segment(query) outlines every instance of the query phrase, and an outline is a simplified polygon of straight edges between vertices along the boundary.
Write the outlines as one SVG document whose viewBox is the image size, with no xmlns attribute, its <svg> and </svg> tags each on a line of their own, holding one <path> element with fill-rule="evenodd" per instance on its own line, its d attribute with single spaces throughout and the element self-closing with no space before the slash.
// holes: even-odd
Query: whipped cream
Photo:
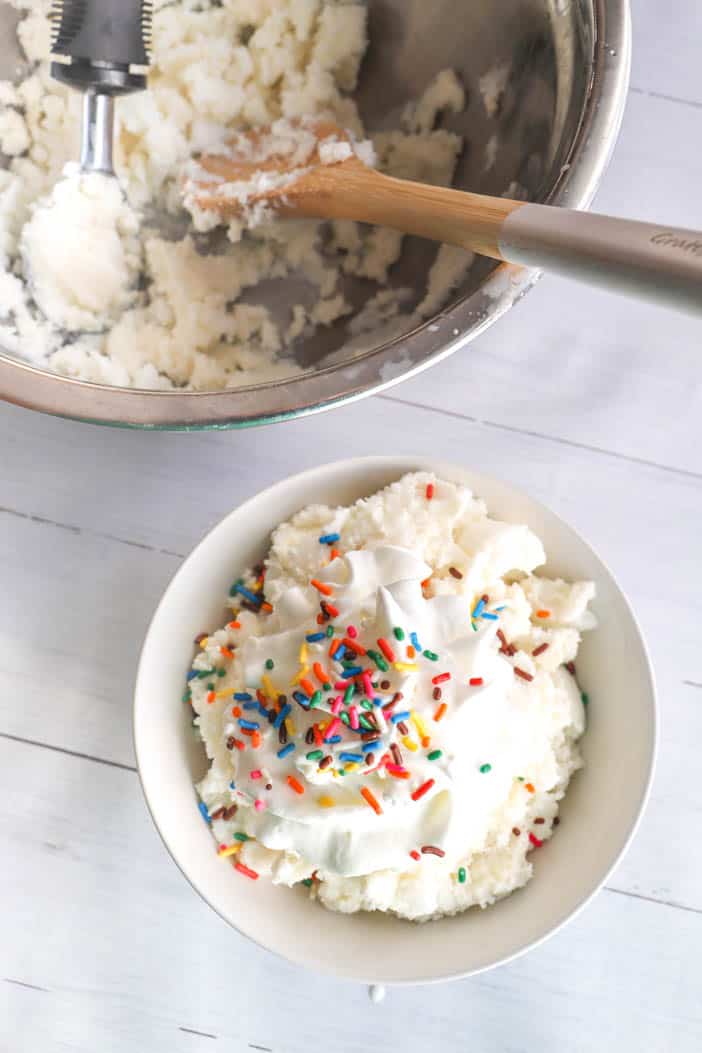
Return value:
<svg viewBox="0 0 702 1053">
<path fill-rule="evenodd" d="M 590 583 L 550 582 L 531 573 L 545 558 L 541 543 L 527 528 L 493 521 L 468 490 L 418 472 L 350 509 L 307 509 L 277 530 L 265 575 L 250 576 L 232 588 L 236 616 L 228 626 L 208 637 L 193 664 L 188 690 L 212 765 L 199 790 L 218 841 L 251 874 L 265 871 L 286 884 L 315 876 L 313 888 L 325 904 L 341 909 L 389 909 L 414 918 L 463 908 L 427 900 L 425 886 L 439 875 L 464 898 L 472 888 L 478 903 L 509 891 L 528 877 L 527 851 L 549 834 L 557 800 L 579 760 L 574 744 L 585 724 L 577 680 L 561 663 L 573 661 L 581 630 L 595 624 L 586 607 L 595 590 Z M 486 897 L 472 887 L 471 866 L 482 853 L 515 851 L 517 845 L 522 865 Z M 529 841 L 530 814 L 537 800 L 543 814 Z M 378 903 L 366 893 L 379 885 L 379 875 L 386 875 Z M 413 906 L 403 905 L 409 875 Z"/>
</svg>

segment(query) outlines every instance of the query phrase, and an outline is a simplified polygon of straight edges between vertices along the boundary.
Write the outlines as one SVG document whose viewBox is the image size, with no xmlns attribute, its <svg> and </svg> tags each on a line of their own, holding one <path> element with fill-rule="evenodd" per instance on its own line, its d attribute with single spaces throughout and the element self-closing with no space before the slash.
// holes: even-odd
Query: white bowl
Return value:
<svg viewBox="0 0 702 1053">
<path fill-rule="evenodd" d="M 427 457 L 374 457 L 348 460 L 316 468 L 280 482 L 237 508 L 209 533 L 178 570 L 155 613 L 142 650 L 136 685 L 134 720 L 137 761 L 145 795 L 155 823 L 169 851 L 196 891 L 232 926 L 262 946 L 300 965 L 364 982 L 417 983 L 465 976 L 496 966 L 535 946 L 576 914 L 605 881 L 627 847 L 641 816 L 651 781 L 656 745 L 656 706 L 652 670 L 637 623 L 620 588 L 605 565 L 578 534 L 547 508 L 498 481 Z M 423 925 L 376 913 L 345 915 L 329 912 L 307 897 L 306 890 L 275 886 L 264 878 L 254 882 L 241 877 L 216 854 L 212 837 L 199 811 L 193 783 L 205 772 L 204 752 L 192 733 L 190 710 L 180 702 L 196 633 L 224 624 L 224 602 L 231 579 L 264 556 L 272 528 L 309 503 L 347 504 L 374 492 L 411 470 L 431 470 L 441 477 L 467 485 L 486 501 L 490 512 L 501 519 L 528 524 L 545 543 L 548 574 L 596 581 L 599 628 L 585 636 L 577 660 L 579 680 L 591 699 L 583 748 L 585 767 L 574 779 L 561 808 L 562 823 L 552 840 L 533 855 L 535 875 L 526 887 L 494 905 Z"/>
</svg>

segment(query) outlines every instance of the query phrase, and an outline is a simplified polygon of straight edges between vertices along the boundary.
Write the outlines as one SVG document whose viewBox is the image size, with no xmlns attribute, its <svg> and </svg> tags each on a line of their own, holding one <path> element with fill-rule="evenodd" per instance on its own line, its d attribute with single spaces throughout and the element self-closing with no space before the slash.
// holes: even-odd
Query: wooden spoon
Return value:
<svg viewBox="0 0 702 1053">
<path fill-rule="evenodd" d="M 260 129 L 238 135 L 225 153 L 202 156 L 195 176 L 185 185 L 186 198 L 200 210 L 216 212 L 224 219 L 249 216 L 264 208 L 275 216 L 354 220 L 383 226 L 458 246 L 499 260 L 552 271 L 612 290 L 631 293 L 697 313 L 702 313 L 702 233 L 555 207 L 486 196 L 394 178 L 370 168 L 356 155 L 350 136 L 330 122 L 304 122 L 304 130 L 311 132 L 306 156 L 277 150 L 271 129 Z M 330 157 L 345 152 L 349 156 L 329 163 Z"/>
</svg>

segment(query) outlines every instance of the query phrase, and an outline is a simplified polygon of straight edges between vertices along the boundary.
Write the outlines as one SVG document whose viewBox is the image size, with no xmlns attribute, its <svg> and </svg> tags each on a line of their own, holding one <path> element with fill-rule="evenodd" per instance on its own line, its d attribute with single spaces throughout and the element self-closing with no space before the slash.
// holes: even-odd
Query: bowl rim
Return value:
<svg viewBox="0 0 702 1053">
<path fill-rule="evenodd" d="M 539 270 L 503 263 L 497 266 L 473 293 L 424 322 L 409 333 L 382 344 L 341 365 L 331 365 L 280 381 L 209 392 L 127 388 L 93 383 L 57 374 L 0 351 L 0 398 L 25 407 L 69 419 L 121 427 L 179 430 L 247 427 L 278 422 L 320 412 L 384 390 L 415 375 L 466 346 L 524 296 L 540 276 Z M 592 80 L 568 160 L 546 201 L 580 210 L 588 207 L 607 167 L 617 139 L 627 98 L 631 58 L 631 21 L 629 0 L 591 0 L 595 27 Z"/>
<path fill-rule="evenodd" d="M 397 987 L 444 982 L 474 976 L 514 961 L 542 944 L 576 918 L 601 890 L 628 850 L 640 824 L 649 800 L 655 772 L 659 745 L 660 717 L 655 675 L 648 647 L 638 620 L 626 595 L 609 566 L 575 527 L 547 505 L 523 490 L 495 476 L 477 472 L 464 465 L 420 454 L 415 456 L 402 454 L 357 457 L 322 463 L 291 476 L 283 477 L 236 506 L 205 532 L 172 575 L 152 615 L 140 651 L 135 679 L 132 718 L 132 735 L 138 775 L 148 810 L 157 832 L 169 855 L 193 890 L 219 917 L 238 933 L 277 958 L 320 974 L 363 983 Z M 169 595 L 187 565 L 217 531 L 226 531 L 228 522 L 280 487 L 309 481 L 322 470 L 345 470 L 351 467 L 355 469 L 365 466 L 369 469 L 385 467 L 399 476 L 413 470 L 431 470 L 440 475 L 444 471 L 470 474 L 472 487 L 479 493 L 482 480 L 495 484 L 518 499 L 525 500 L 538 511 L 545 511 L 574 535 L 577 541 L 600 565 L 617 592 L 640 647 L 643 671 L 648 688 L 651 731 L 650 748 L 638 803 L 625 837 L 600 876 L 571 909 L 565 909 L 556 920 L 540 934 L 515 950 L 479 967 L 441 972 L 419 972 L 411 978 L 393 978 L 385 975 L 360 976 L 345 969 L 323 968 L 310 962 L 303 953 L 288 955 L 267 945 L 245 926 L 236 923 L 198 886 L 172 848 L 159 822 L 147 784 L 150 778 L 143 773 L 148 766 L 141 748 L 139 731 L 144 660 L 154 624 L 169 600 Z M 399 924 L 417 924 L 397 919 Z"/>
</svg>

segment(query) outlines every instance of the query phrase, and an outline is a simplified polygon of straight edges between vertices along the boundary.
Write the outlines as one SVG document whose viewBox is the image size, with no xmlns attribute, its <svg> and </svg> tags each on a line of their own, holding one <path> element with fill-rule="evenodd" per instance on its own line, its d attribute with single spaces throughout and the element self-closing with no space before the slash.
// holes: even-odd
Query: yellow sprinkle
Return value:
<svg viewBox="0 0 702 1053">
<path fill-rule="evenodd" d="M 268 675 L 263 673 L 262 678 L 262 683 L 267 695 L 273 700 L 277 698 L 278 692 L 272 683 Z"/>
<path fill-rule="evenodd" d="M 410 672 L 418 672 L 419 666 L 415 663 L 395 662 L 393 664 L 395 669 L 399 671 Z"/>
<path fill-rule="evenodd" d="M 300 647 L 299 656 L 299 661 L 302 666 L 307 662 L 307 643 L 304 639 Z"/>
<path fill-rule="evenodd" d="M 205 637 L 201 640 L 200 645 L 203 650 L 207 647 L 209 641 L 209 637 Z"/>
<path fill-rule="evenodd" d="M 292 687 L 298 684 L 303 678 L 307 677 L 310 671 L 308 667 L 305 666 L 300 669 L 298 673 L 290 682 L 290 686 Z"/>
<path fill-rule="evenodd" d="M 284 721 L 289 737 L 295 736 L 296 732 L 296 727 L 292 719 L 288 717 Z"/>
<path fill-rule="evenodd" d="M 348 762 L 344 764 L 344 768 L 346 772 L 351 772 L 357 769 L 359 765 L 357 762 Z"/>
<path fill-rule="evenodd" d="M 428 733 L 425 725 L 421 717 L 415 711 L 411 711 L 411 720 L 418 732 L 421 738 L 426 737 Z"/>
<path fill-rule="evenodd" d="M 318 798 L 318 802 L 317 802 L 320 807 L 329 808 L 334 807 L 336 803 L 332 797 L 324 795 Z"/>
<path fill-rule="evenodd" d="M 228 689 L 215 692 L 215 699 L 228 698 L 232 698 L 232 689 L 230 688 Z"/>
<path fill-rule="evenodd" d="M 238 852 L 241 848 L 241 842 L 236 842 L 231 845 L 223 848 L 218 849 L 218 855 L 221 857 L 227 857 L 232 855 Z"/>
<path fill-rule="evenodd" d="M 408 736 L 404 736 L 402 740 L 405 747 L 412 751 L 417 751 L 418 747 L 416 743 Z"/>
</svg>

